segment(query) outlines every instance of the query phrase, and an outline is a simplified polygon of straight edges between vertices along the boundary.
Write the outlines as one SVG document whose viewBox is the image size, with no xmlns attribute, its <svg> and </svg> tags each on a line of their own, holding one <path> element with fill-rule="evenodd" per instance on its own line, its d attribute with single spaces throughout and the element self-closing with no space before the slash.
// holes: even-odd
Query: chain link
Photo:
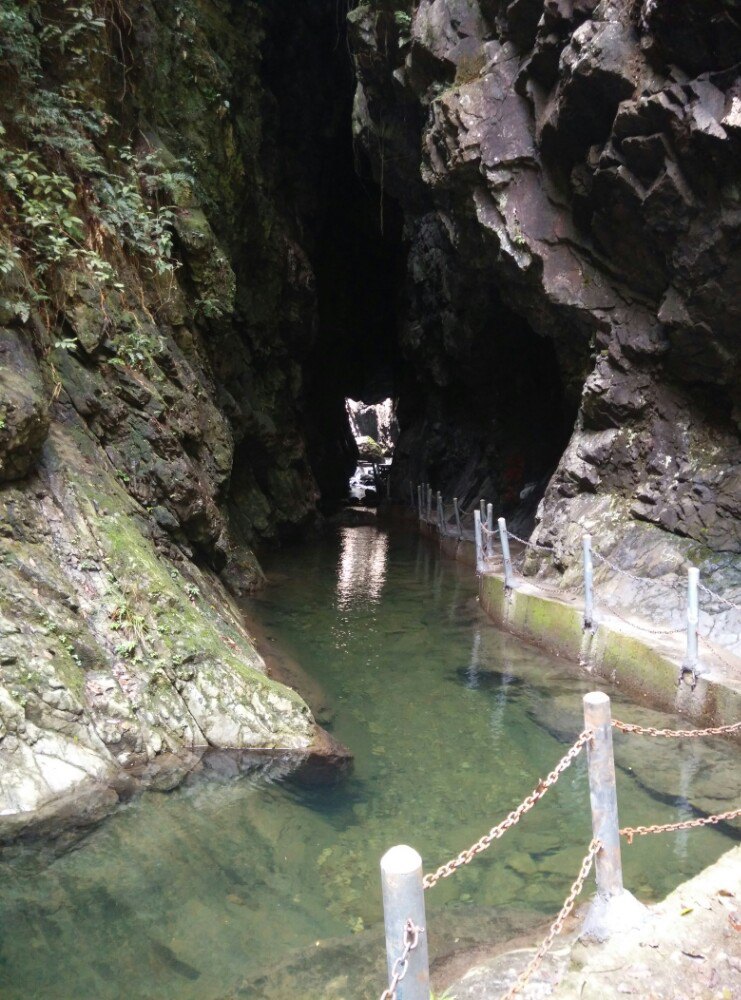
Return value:
<svg viewBox="0 0 741 1000">
<path fill-rule="evenodd" d="M 382 992 L 380 1000 L 397 1000 L 397 989 L 399 984 L 404 978 L 408 969 L 409 955 L 417 946 L 419 942 L 419 936 L 423 929 L 414 924 L 410 917 L 406 919 L 403 936 L 404 948 L 401 954 L 396 960 L 392 968 L 392 977 L 388 987 Z"/>
<path fill-rule="evenodd" d="M 508 530 L 507 534 L 511 539 L 520 543 L 525 547 L 525 551 L 511 560 L 513 568 L 520 575 L 525 579 L 525 581 L 534 585 L 545 592 L 554 594 L 558 596 L 562 596 L 563 592 L 561 588 L 545 584 L 538 577 L 524 577 L 523 571 L 525 560 L 527 556 L 527 549 L 552 553 L 552 550 L 529 542 L 521 538 Z M 490 531 L 482 521 L 482 532 L 484 537 L 491 537 L 498 536 L 499 532 L 495 529 Z M 485 551 L 484 558 L 488 560 L 489 557 Z"/>
<path fill-rule="evenodd" d="M 727 658 L 718 651 L 717 645 L 711 642 L 706 636 L 701 633 L 698 633 L 698 637 L 708 651 L 729 669 L 733 671 L 736 669 Z"/>
<path fill-rule="evenodd" d="M 741 611 L 741 606 L 738 605 L 716 593 L 702 583 L 698 581 L 698 588 L 715 600 L 724 603 L 730 608 L 737 611 Z"/>
<path fill-rule="evenodd" d="M 499 838 L 508 830 L 517 824 L 522 817 L 533 808 L 577 757 L 592 735 L 592 729 L 583 731 L 569 750 L 545 779 L 541 780 L 531 794 L 526 797 L 515 810 L 511 811 L 503 820 L 469 848 L 438 868 L 435 872 L 425 875 L 423 882 L 425 890 L 434 887 L 440 880 L 453 874 L 460 868 L 468 864 L 479 854 L 486 850 L 494 840 Z"/>
<path fill-rule="evenodd" d="M 675 591 L 683 586 L 678 580 L 672 581 L 649 577 L 644 577 L 636 575 L 622 568 L 607 557 L 592 549 L 592 555 L 594 559 L 602 562 L 615 572 L 641 584 L 649 583 L 655 585 L 661 586 Z"/>
<path fill-rule="evenodd" d="M 553 555 L 553 549 L 533 543 L 522 538 L 508 530 L 507 533 L 510 538 L 525 546 L 525 551 L 522 555 L 518 570 L 526 582 L 547 593 L 553 594 L 559 597 L 563 597 L 563 591 L 561 587 L 551 585 L 544 583 L 538 576 L 528 577 L 524 576 L 523 570 L 528 548 L 538 552 L 545 552 Z"/>
<path fill-rule="evenodd" d="M 615 572 L 640 584 L 650 583 L 659 585 L 675 591 L 683 585 L 679 581 L 667 581 L 660 579 L 639 576 L 624 569 L 607 557 L 592 549 L 592 558 L 603 563 Z M 553 554 L 553 548 L 532 542 L 519 536 L 507 528 L 507 535 L 512 539 L 535 551 Z M 714 600 L 721 602 L 732 610 L 741 611 L 741 606 L 713 591 L 699 581 L 699 589 Z M 484 536 L 493 536 L 498 534 L 498 529 L 489 530 L 482 518 L 481 527 Z M 683 631 L 684 628 L 673 630 L 666 630 L 666 634 Z M 657 630 L 643 629 L 647 631 L 654 631 L 654 634 L 662 634 L 663 630 Z"/>
<path fill-rule="evenodd" d="M 628 839 L 628 844 L 632 844 L 634 837 L 650 834 L 682 830 L 716 824 L 722 821 L 731 820 L 741 816 L 741 808 L 722 813 L 696 819 L 677 822 L 670 824 L 620 828 L 620 834 Z"/>
<path fill-rule="evenodd" d="M 535 543 L 520 537 L 515 534 L 508 529 L 507 532 L 508 536 L 513 540 L 518 542 L 529 548 L 533 549 L 535 551 L 545 552 L 553 554 L 553 550 L 552 548 Z"/>
<path fill-rule="evenodd" d="M 609 613 L 631 627 L 636 628 L 647 633 L 655 635 L 672 635 L 686 632 L 688 626 L 684 625 L 677 628 L 673 628 L 669 629 L 648 627 L 626 617 L 619 612 L 611 605 L 605 605 Z"/>
<path fill-rule="evenodd" d="M 557 935 L 561 932 L 566 919 L 569 915 L 591 869 L 595 858 L 602 846 L 601 841 L 594 839 L 590 844 L 588 851 L 583 860 L 580 870 L 558 915 L 551 926 L 548 934 L 531 960 L 512 986 L 501 1000 L 509 1000 L 519 994 L 533 974 L 539 967 Z"/>
<path fill-rule="evenodd" d="M 694 738 L 719 735 L 735 732 L 741 730 L 741 722 L 712 728 L 688 730 L 672 730 L 626 723 L 613 718 L 612 724 L 615 728 L 623 732 L 644 735 L 659 736 L 669 738 Z"/>
</svg>

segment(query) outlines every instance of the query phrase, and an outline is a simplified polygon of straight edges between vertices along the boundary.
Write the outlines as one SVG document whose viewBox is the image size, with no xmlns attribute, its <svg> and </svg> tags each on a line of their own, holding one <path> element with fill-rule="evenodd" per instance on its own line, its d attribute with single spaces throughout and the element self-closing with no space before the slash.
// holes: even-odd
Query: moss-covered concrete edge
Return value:
<svg viewBox="0 0 741 1000">
<path fill-rule="evenodd" d="M 705 724 L 728 725 L 741 720 L 741 685 L 718 676 L 699 677 L 693 689 L 688 675 L 678 684 L 682 662 L 640 638 L 601 623 L 593 630 L 584 628 L 582 607 L 537 593 L 533 585 L 525 584 L 522 589 L 506 590 L 503 577 L 496 573 L 488 572 L 479 576 L 479 596 L 481 607 L 497 625 L 559 656 L 564 656 L 590 674 L 606 680 L 654 707 L 686 715 Z M 439 545 L 442 554 L 472 567 L 476 566 L 475 547 L 471 540 L 440 537 L 434 525 L 419 522 L 419 533 Z"/>
</svg>

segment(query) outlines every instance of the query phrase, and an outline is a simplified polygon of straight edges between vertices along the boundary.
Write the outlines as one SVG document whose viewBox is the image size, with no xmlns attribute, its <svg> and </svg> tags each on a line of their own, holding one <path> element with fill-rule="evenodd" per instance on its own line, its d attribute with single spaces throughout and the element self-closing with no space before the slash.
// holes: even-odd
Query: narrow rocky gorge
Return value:
<svg viewBox="0 0 741 1000">
<path fill-rule="evenodd" d="M 554 554 L 529 569 L 556 576 L 573 565 L 585 527 L 616 561 L 648 576 L 675 577 L 693 561 L 731 601 L 741 595 L 739 329 L 741 318 L 741 4 L 731 0 L 401 0 L 247 0 L 69 0 L 62 4 L 0 0 L 0 830 L 9 836 L 65 814 L 103 815 L 138 781 L 168 786 L 183 774 L 182 750 L 198 746 L 308 748 L 315 732 L 310 710 L 296 694 L 271 680 L 242 617 L 238 600 L 264 581 L 256 550 L 310 533 L 341 502 L 357 456 L 344 399 L 395 400 L 401 435 L 394 457 L 392 493 L 403 500 L 420 479 L 470 503 L 483 494 Z M 717 606 L 733 646 L 730 611 Z"/>
<path fill-rule="evenodd" d="M 355 136 L 374 159 L 376 175 L 404 208 L 408 258 L 406 309 L 400 330 L 401 347 L 414 362 L 415 386 L 399 409 L 403 431 L 396 481 L 432 479 L 450 495 L 494 497 L 501 509 L 516 517 L 523 492 L 538 501 L 536 539 L 551 548 L 561 569 L 573 559 L 579 532 L 589 526 L 624 563 L 660 575 L 688 558 L 739 586 L 733 566 L 739 551 L 739 359 L 737 341 L 739 301 L 739 7 L 730 1 L 684 2 L 422 0 L 413 10 L 391 3 L 360 4 L 349 16 L 359 82 L 353 117 Z"/>
</svg>

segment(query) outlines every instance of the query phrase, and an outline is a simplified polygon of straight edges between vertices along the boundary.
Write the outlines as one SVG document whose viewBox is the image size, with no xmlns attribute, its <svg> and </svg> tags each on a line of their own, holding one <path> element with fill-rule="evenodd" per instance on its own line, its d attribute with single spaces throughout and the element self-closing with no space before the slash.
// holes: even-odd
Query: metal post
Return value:
<svg viewBox="0 0 741 1000">
<path fill-rule="evenodd" d="M 486 519 L 486 504 L 485 499 L 482 498 L 480 501 L 480 509 L 481 519 L 484 523 Z"/>
<path fill-rule="evenodd" d="M 598 891 L 605 896 L 612 896 L 621 893 L 623 889 L 616 788 L 612 738 L 612 723 L 609 697 L 602 692 L 590 692 L 583 699 L 585 728 L 593 729 L 593 736 L 587 744 L 587 752 L 593 837 L 601 842 L 602 847 L 596 858 L 596 876 Z"/>
<path fill-rule="evenodd" d="M 591 535 L 586 533 L 583 537 L 583 562 L 584 584 L 584 628 L 591 628 L 594 622 L 593 609 L 593 568 L 591 546 Z"/>
<path fill-rule="evenodd" d="M 483 573 L 484 567 L 481 522 L 481 514 L 479 509 L 474 510 L 474 528 L 475 540 L 476 562 L 477 573 Z"/>
<path fill-rule="evenodd" d="M 513 589 L 514 585 L 514 579 L 510 554 L 509 544 L 509 540 L 507 532 L 506 521 L 502 516 L 498 520 L 498 525 L 502 549 L 504 570 L 505 584 L 506 589 Z"/>
<path fill-rule="evenodd" d="M 494 553 L 493 530 L 493 504 L 489 503 L 487 506 L 486 529 L 487 527 L 486 538 L 486 544 L 487 556 L 489 559 L 493 559 Z"/>
<path fill-rule="evenodd" d="M 437 513 L 439 530 L 441 537 L 445 537 L 446 532 L 445 527 L 443 505 L 442 497 L 440 490 L 437 493 Z"/>
<path fill-rule="evenodd" d="M 409 952 L 407 970 L 396 991 L 398 1000 L 426 1000 L 430 999 L 428 944 L 425 913 L 422 866 L 422 859 L 417 851 L 407 845 L 399 845 L 390 849 L 381 860 L 381 867 L 388 978 L 390 984 L 394 974 L 394 964 L 403 952 L 406 922 L 409 918 L 419 930 L 417 946 Z"/>
<path fill-rule="evenodd" d="M 417 488 L 417 498 L 418 516 L 419 520 L 422 520 L 423 514 L 422 484 L 419 484 Z"/>
<path fill-rule="evenodd" d="M 597 893 L 590 904 L 581 932 L 581 937 L 603 941 L 615 933 L 623 933 L 644 923 L 648 914 L 647 908 L 623 887 L 617 800 L 612 739 L 612 723 L 609 697 L 601 692 L 591 692 L 583 697 L 585 728 L 592 730 L 592 736 L 587 745 L 587 753 L 593 837 L 600 841 L 601 847 L 595 858 Z"/>
<path fill-rule="evenodd" d="M 694 672 L 698 662 L 698 635 L 699 613 L 698 588 L 699 578 L 699 569 L 691 566 L 688 570 L 687 611 L 687 643 L 686 666 Z"/>
<path fill-rule="evenodd" d="M 428 483 L 427 492 L 427 521 L 431 523 L 432 515 L 432 494 L 433 496 L 431 485 L 430 487 Z"/>
<path fill-rule="evenodd" d="M 459 506 L 459 502 L 456 496 L 453 501 L 455 518 L 457 529 L 458 537 L 460 541 L 463 536 Z"/>
</svg>

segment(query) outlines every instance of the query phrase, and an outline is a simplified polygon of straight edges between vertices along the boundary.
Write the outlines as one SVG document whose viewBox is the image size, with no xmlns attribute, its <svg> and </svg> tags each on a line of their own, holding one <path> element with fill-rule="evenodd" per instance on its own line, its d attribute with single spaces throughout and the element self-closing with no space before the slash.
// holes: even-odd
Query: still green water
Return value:
<svg viewBox="0 0 741 1000">
<path fill-rule="evenodd" d="M 581 695 L 594 685 L 577 671 L 495 629 L 479 612 L 473 570 L 439 558 L 432 545 L 411 535 L 358 526 L 273 557 L 273 584 L 247 608 L 271 639 L 294 655 L 324 692 L 334 714 L 330 729 L 356 753 L 355 772 L 338 787 L 301 788 L 272 766 L 245 774 L 231 758 L 219 758 L 173 793 L 142 795 L 61 856 L 45 845 L 5 851 L 0 868 L 0 996 L 5 1000 L 135 1000 L 208 1000 L 225 997 L 319 998 L 368 996 L 368 963 L 383 967 L 378 926 L 381 916 L 377 861 L 390 845 L 408 841 L 422 853 L 427 871 L 470 844 L 511 809 L 556 762 L 581 728 Z M 581 757 L 531 814 L 479 859 L 427 895 L 431 951 L 445 952 L 545 918 L 559 908 L 590 838 L 585 768 Z M 665 822 L 735 805 L 739 789 L 737 751 L 721 741 L 662 741 L 616 736 L 621 822 Z M 714 860 L 739 836 L 726 827 L 645 838 L 623 851 L 627 886 L 644 899 L 655 899 Z M 615 714 L 631 721 L 677 721 L 632 705 L 612 690 Z"/>
</svg>

